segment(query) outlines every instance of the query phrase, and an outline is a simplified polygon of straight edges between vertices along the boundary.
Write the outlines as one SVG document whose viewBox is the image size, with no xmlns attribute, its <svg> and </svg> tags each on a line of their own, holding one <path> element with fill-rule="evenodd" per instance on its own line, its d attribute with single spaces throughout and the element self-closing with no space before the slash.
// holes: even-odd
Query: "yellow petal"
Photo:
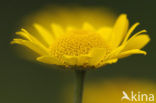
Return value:
<svg viewBox="0 0 156 103">
<path fill-rule="evenodd" d="M 127 41 L 134 30 L 139 24 L 138 22 L 133 25 L 132 26 L 128 31 L 128 32 L 125 37 L 123 41 L 124 44 L 126 41 Z"/>
<path fill-rule="evenodd" d="M 56 38 L 60 37 L 63 33 L 64 35 L 64 32 L 62 28 L 58 25 L 57 24 L 53 24 L 51 25 L 52 29 L 52 30 Z"/>
<path fill-rule="evenodd" d="M 24 29 L 21 29 L 21 31 L 15 33 L 18 35 L 24 38 L 25 39 L 32 41 L 34 40 L 32 39 L 35 39 L 33 36 L 28 33 L 29 32 Z"/>
<path fill-rule="evenodd" d="M 112 64 L 117 62 L 119 60 L 117 59 L 113 59 L 105 61 L 105 64 Z"/>
<path fill-rule="evenodd" d="M 127 44 L 124 49 L 123 51 L 126 51 L 132 49 L 140 49 L 144 47 L 150 40 L 150 37 L 148 35 L 144 34 L 145 35 L 140 35 L 135 37 L 128 40 Z"/>
<path fill-rule="evenodd" d="M 53 41 L 53 37 L 51 33 L 50 33 L 44 28 L 40 25 L 35 23 L 34 26 L 37 30 L 45 42 L 50 46 L 51 45 Z"/>
<path fill-rule="evenodd" d="M 47 55 L 48 53 L 48 52 L 45 48 L 41 47 L 41 46 L 29 41 L 21 39 L 13 39 L 13 41 L 11 41 L 11 44 L 18 44 L 23 45 L 27 47 L 40 55 Z"/>
<path fill-rule="evenodd" d="M 110 64 L 116 63 L 118 60 L 119 59 L 109 59 L 111 60 L 104 61 L 95 66 L 97 68 L 98 68 L 105 65 Z"/>
<path fill-rule="evenodd" d="M 142 30 L 134 34 L 134 35 L 129 39 L 134 38 L 139 35 L 143 33 L 144 33 L 148 32 L 144 29 L 145 30 Z"/>
<path fill-rule="evenodd" d="M 76 65 L 78 61 L 78 60 L 77 56 L 72 56 L 64 55 L 63 58 L 65 64 L 70 65 Z"/>
<path fill-rule="evenodd" d="M 91 57 L 88 63 L 89 63 L 90 66 L 93 66 L 97 64 L 102 60 L 105 58 L 107 52 L 106 49 L 102 48 L 94 48 L 90 51 L 89 56 Z"/>
<path fill-rule="evenodd" d="M 89 59 L 90 61 L 91 57 L 87 55 L 80 55 L 82 56 L 78 56 L 78 58 L 77 65 L 80 66 L 84 65 L 88 65 Z"/>
<path fill-rule="evenodd" d="M 39 60 L 37 61 L 48 64 L 53 64 L 60 65 L 59 61 L 55 58 L 50 56 L 42 56 L 40 57 L 39 57 L 35 60 Z"/>
<path fill-rule="evenodd" d="M 89 63 L 88 62 L 88 61 L 90 57 L 87 55 L 73 56 L 64 55 L 63 58 L 63 59 L 65 63 L 65 64 L 69 65 L 73 65 L 82 66 Z"/>
<path fill-rule="evenodd" d="M 125 14 L 121 14 L 118 18 L 114 26 L 112 31 L 111 38 L 112 45 L 114 45 L 114 47 L 117 47 L 121 42 L 125 36 L 125 35 L 127 32 L 129 24 L 127 17 L 127 15 Z"/>
<path fill-rule="evenodd" d="M 27 30 L 23 29 L 21 29 L 21 31 L 15 33 L 18 35 L 24 38 L 25 39 L 26 39 L 39 45 L 43 48 L 46 49 L 46 47 L 35 37 L 30 34 Z"/>
<path fill-rule="evenodd" d="M 144 51 L 137 49 L 131 49 L 133 50 L 129 50 L 121 53 L 115 58 L 124 58 L 134 54 L 142 54 L 146 55 L 147 53 Z"/>
<path fill-rule="evenodd" d="M 107 55 L 105 59 L 108 60 L 109 60 L 116 57 L 124 48 L 125 46 L 125 44 L 122 45 L 115 49 L 109 54 Z"/>
<path fill-rule="evenodd" d="M 90 24 L 86 22 L 83 24 L 83 28 L 84 30 L 93 31 L 95 30 L 94 27 Z"/>
<path fill-rule="evenodd" d="M 100 28 L 97 32 L 99 34 L 104 38 L 102 39 L 109 41 L 112 30 L 112 28 L 110 27 L 102 27 L 104 28 Z"/>
</svg>

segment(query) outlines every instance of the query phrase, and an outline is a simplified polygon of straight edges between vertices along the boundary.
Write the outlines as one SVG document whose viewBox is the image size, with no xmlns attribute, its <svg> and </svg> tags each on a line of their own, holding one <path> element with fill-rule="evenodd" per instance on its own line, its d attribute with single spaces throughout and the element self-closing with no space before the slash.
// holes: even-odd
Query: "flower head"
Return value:
<svg viewBox="0 0 156 103">
<path fill-rule="evenodd" d="M 150 40 L 149 36 L 146 34 L 146 30 L 143 30 L 136 33 L 132 36 L 131 35 L 134 30 L 139 24 L 140 23 L 136 23 L 129 28 L 129 22 L 127 18 L 126 14 L 121 14 L 116 21 L 116 22 L 113 27 L 109 27 L 103 26 L 105 27 L 95 28 L 93 25 L 95 24 L 90 24 L 87 22 L 83 23 L 81 28 L 79 28 L 71 26 L 64 28 L 57 24 L 51 24 L 51 27 L 52 31 L 49 31 L 45 29 L 45 28 L 38 24 L 34 24 L 35 29 L 38 31 L 38 35 L 44 40 L 41 40 L 38 38 L 30 34 L 27 30 L 23 29 L 22 28 L 20 32 L 15 33 L 23 38 L 17 38 L 13 39 L 12 44 L 18 44 L 23 45 L 31 49 L 35 52 L 39 54 L 39 56 L 35 59 L 41 62 L 49 64 L 53 64 L 68 67 L 81 67 L 85 68 L 89 67 L 93 67 L 97 68 L 105 65 L 115 63 L 119 60 L 117 59 L 123 58 L 129 56 L 133 54 L 146 54 L 146 52 L 141 50 Z M 44 41 L 45 43 L 42 42 Z"/>
</svg>

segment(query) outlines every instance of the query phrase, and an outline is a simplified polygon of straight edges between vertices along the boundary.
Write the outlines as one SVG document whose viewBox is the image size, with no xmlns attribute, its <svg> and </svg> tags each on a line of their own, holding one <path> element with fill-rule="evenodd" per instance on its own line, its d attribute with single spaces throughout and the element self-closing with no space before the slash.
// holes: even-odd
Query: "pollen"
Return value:
<svg viewBox="0 0 156 103">
<path fill-rule="evenodd" d="M 107 47 L 106 43 L 99 34 L 92 32 L 80 30 L 74 30 L 76 31 L 72 31 L 68 33 L 65 36 L 61 37 L 55 41 L 55 44 L 54 42 L 50 49 L 51 51 L 51 55 L 56 57 L 60 60 L 63 55 L 73 56 L 77 56 L 84 55 L 88 54 L 91 49 L 94 48 L 108 48 L 108 45 Z"/>
</svg>

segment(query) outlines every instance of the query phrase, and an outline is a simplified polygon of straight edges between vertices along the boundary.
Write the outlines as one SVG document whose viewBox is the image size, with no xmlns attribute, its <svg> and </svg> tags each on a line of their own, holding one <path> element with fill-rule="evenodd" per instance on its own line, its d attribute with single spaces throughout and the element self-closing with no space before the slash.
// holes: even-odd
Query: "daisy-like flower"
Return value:
<svg viewBox="0 0 156 103">
<path fill-rule="evenodd" d="M 134 30 L 139 24 L 138 22 L 133 25 L 129 28 L 129 22 L 127 18 L 126 14 L 121 14 L 116 21 L 113 27 L 108 27 L 94 28 L 94 24 L 90 24 L 86 21 L 83 25 L 82 23 L 82 28 L 70 27 L 62 28 L 60 25 L 56 24 L 51 24 L 51 31 L 46 30 L 45 28 L 38 24 L 34 24 L 35 29 L 38 31 L 38 35 L 44 40 L 41 40 L 38 38 L 32 35 L 27 30 L 23 29 L 22 28 L 20 32 L 15 33 L 23 38 L 14 38 L 12 42 L 10 43 L 14 44 L 18 44 L 23 45 L 29 48 L 35 52 L 39 55 L 36 59 L 38 61 L 44 63 L 51 64 L 68 67 L 83 67 L 80 69 L 84 69 L 90 67 L 96 68 L 109 64 L 115 63 L 121 58 L 127 57 L 134 54 L 142 54 L 146 55 L 145 51 L 141 50 L 150 40 L 149 36 L 146 34 L 146 30 L 142 30 L 138 32 L 131 36 L 131 35 Z"/>
</svg>

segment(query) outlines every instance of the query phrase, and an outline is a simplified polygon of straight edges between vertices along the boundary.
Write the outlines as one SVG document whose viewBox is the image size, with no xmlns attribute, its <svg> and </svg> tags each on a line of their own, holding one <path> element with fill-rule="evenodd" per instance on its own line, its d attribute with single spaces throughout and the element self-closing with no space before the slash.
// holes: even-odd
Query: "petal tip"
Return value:
<svg viewBox="0 0 156 103">
<path fill-rule="evenodd" d="M 39 28 L 41 25 L 37 23 L 33 23 L 33 25 L 35 28 Z"/>
<path fill-rule="evenodd" d="M 123 14 L 120 14 L 118 18 L 127 19 L 127 14 L 125 13 L 121 13 Z"/>
<path fill-rule="evenodd" d="M 15 44 L 15 41 L 13 40 L 9 43 L 11 44 Z"/>
<path fill-rule="evenodd" d="M 120 13 L 120 16 L 127 17 L 127 14 L 126 13 L 122 13 L 121 15 Z"/>
<path fill-rule="evenodd" d="M 39 61 L 41 61 L 39 60 L 43 57 L 37 57 L 36 60 Z"/>
<path fill-rule="evenodd" d="M 147 52 L 145 51 L 142 52 L 143 55 L 147 55 Z"/>
<path fill-rule="evenodd" d="M 17 39 L 18 38 L 14 38 L 10 43 L 11 44 L 18 44 Z"/>
</svg>

